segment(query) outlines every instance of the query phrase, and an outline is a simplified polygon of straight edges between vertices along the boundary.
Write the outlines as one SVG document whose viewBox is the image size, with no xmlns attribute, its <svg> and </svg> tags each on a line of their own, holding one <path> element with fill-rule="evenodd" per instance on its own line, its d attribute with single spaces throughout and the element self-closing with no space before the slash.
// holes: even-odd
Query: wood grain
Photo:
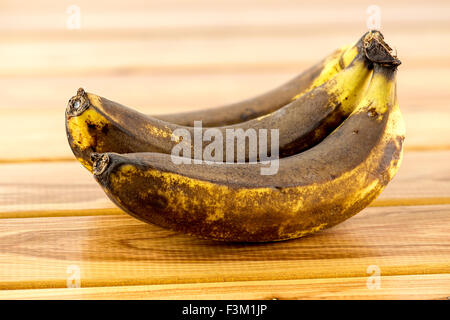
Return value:
<svg viewBox="0 0 450 320">
<path fill-rule="evenodd" d="M 88 172 L 76 161 L 65 162 L 6 164 L 0 165 L 0 218 L 7 218 L 47 216 L 91 215 L 106 214 L 122 214 L 107 197 Z M 398 174 L 376 201 L 371 205 L 376 206 L 440 204 L 450 203 L 450 151 L 435 151 L 433 152 L 406 152 Z"/>
<path fill-rule="evenodd" d="M 352 23 L 359 24 L 365 27 L 366 10 L 370 3 L 352 0 L 347 0 L 337 3 L 329 1 L 299 1 L 287 0 L 277 1 L 269 0 L 257 1 L 253 0 L 239 1 L 186 1 L 182 0 L 158 1 L 130 1 L 125 8 L 118 3 L 108 2 L 106 6 L 101 0 L 97 4 L 84 0 L 78 0 L 77 5 L 82 9 L 83 19 L 83 28 L 91 29 L 112 29 L 165 28 L 169 27 L 186 28 L 194 26 L 210 27 L 214 26 L 255 25 L 289 25 L 293 28 L 300 26 L 309 27 L 324 27 L 341 26 Z M 64 28 L 67 16 L 66 9 L 70 3 L 57 3 L 46 0 L 38 5 L 24 6 L 19 2 L 7 0 L 2 2 L 1 18 L 5 29 L 32 29 L 51 30 Z M 417 27 L 419 21 L 426 25 L 430 22 L 448 21 L 448 3 L 444 1 L 430 1 L 426 3 L 417 0 L 397 3 L 383 0 L 376 3 L 383 8 L 383 24 L 398 24 L 409 23 Z"/>
<path fill-rule="evenodd" d="M 2 49 L 0 53 L 0 76 L 28 76 L 32 75 L 53 76 L 69 75 L 73 76 L 100 75 L 107 75 L 125 73 L 147 73 L 178 70 L 179 71 L 234 69 L 243 68 L 249 70 L 254 69 L 285 70 L 301 62 L 311 64 L 318 58 L 345 44 L 354 42 L 366 31 L 359 27 L 355 32 L 340 34 L 332 33 L 324 37 L 309 35 L 285 37 L 273 36 L 250 37 L 194 38 L 165 38 L 152 41 L 131 38 L 127 40 L 92 41 L 78 40 L 64 42 L 41 39 L 34 42 L 0 42 Z M 388 42 L 395 46 L 402 61 L 407 65 L 424 65 L 448 67 L 448 57 L 450 53 L 450 33 L 446 31 L 428 32 L 412 36 L 407 29 L 403 33 L 390 35 Z M 421 39 L 421 46 L 417 46 L 417 38 Z M 97 59 L 93 58 L 93 51 Z"/>
<path fill-rule="evenodd" d="M 232 300 L 236 299 L 243 300 L 256 300 L 328 299 L 434 299 L 447 300 L 450 295 L 450 274 L 387 276 L 380 275 L 379 287 L 372 286 L 370 274 L 364 277 L 331 278 L 319 279 L 279 280 L 207 283 L 178 284 L 107 287 L 73 288 L 51 289 L 7 290 L 0 291 L 0 299 L 37 299 L 41 300 L 50 299 L 80 299 L 91 300 L 114 299 L 127 300 L 131 299 L 174 300 L 182 299 L 199 300 L 210 300 L 219 299 Z"/>
<path fill-rule="evenodd" d="M 0 6 L 0 202 L 0 271 L 0 298 L 27 299 L 67 298 L 98 299 L 108 298 L 197 299 L 446 299 L 450 294 L 450 166 L 450 92 L 450 4 L 444 0 L 376 1 L 382 11 L 382 30 L 388 42 L 396 48 L 403 64 L 400 68 L 398 82 L 399 99 L 407 127 L 406 151 L 403 165 L 394 180 L 371 207 L 336 227 L 306 238 L 292 241 L 257 245 L 227 244 L 200 240 L 167 231 L 135 220 L 114 207 L 86 171 L 73 158 L 64 133 L 64 111 L 68 98 L 80 87 L 152 114 L 199 109 L 234 102 L 268 90 L 289 79 L 337 47 L 355 40 L 366 30 L 367 6 L 373 3 L 352 0 L 332 1 L 264 0 L 131 0 L 126 3 L 80 0 L 75 1 L 81 10 L 81 30 L 66 30 L 68 3 L 45 0 L 34 2 L 3 0 Z M 66 289 L 67 267 L 73 265 L 81 269 L 81 289 Z M 371 291 L 366 286 L 370 264 L 381 269 L 381 289 Z"/>
<path fill-rule="evenodd" d="M 236 69 L 210 72 L 194 71 L 192 73 L 170 72 L 138 75 L 128 74 L 104 76 L 98 75 L 81 78 L 72 76 L 50 77 L 38 76 L 16 77 L 0 77 L 0 86 L 3 90 L 0 106 L 0 112 L 8 110 L 14 111 L 25 116 L 30 109 L 42 109 L 47 112 L 63 113 L 68 99 L 75 94 L 77 89 L 81 86 L 90 91 L 130 106 L 142 112 L 155 113 L 167 113 L 198 109 L 205 109 L 246 99 L 265 92 L 282 84 L 310 66 L 305 63 L 300 63 L 285 70 L 254 70 Z M 402 110 L 406 112 L 428 111 L 443 112 L 447 111 L 448 101 L 450 94 L 447 89 L 450 84 L 450 66 L 428 67 L 410 65 L 406 68 L 401 65 L 398 77 L 398 92 Z"/>
<path fill-rule="evenodd" d="M 333 228 L 302 239 L 268 244 L 227 244 L 197 239 L 168 231 L 146 224 L 127 216 L 110 216 L 10 219 L 0 219 L 0 289 L 66 288 L 67 266 L 76 265 L 81 270 L 81 287 L 215 282 L 308 279 L 354 277 L 367 277 L 367 266 L 374 265 L 379 267 L 382 275 L 417 275 L 450 273 L 450 239 L 448 235 L 450 224 L 450 205 L 432 206 L 368 208 L 356 216 Z"/>
</svg>

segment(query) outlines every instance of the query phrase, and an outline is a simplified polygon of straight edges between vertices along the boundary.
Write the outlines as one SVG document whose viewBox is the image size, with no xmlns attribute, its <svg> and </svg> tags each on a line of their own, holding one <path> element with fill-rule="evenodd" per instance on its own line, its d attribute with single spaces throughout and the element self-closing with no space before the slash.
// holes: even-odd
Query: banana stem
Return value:
<svg viewBox="0 0 450 320">
<path fill-rule="evenodd" d="M 396 67 L 402 63 L 396 56 L 394 52 L 390 46 L 385 42 L 382 34 L 378 31 L 371 31 L 364 37 L 364 52 L 367 58 L 374 63 L 389 66 L 394 66 Z"/>
<path fill-rule="evenodd" d="M 91 160 L 93 161 L 93 174 L 97 176 L 101 175 L 108 167 L 110 162 L 110 159 L 107 153 L 101 154 L 97 153 L 93 153 L 91 156 Z"/>
<path fill-rule="evenodd" d="M 74 117 L 79 115 L 83 113 L 89 106 L 89 101 L 85 92 L 83 88 L 79 88 L 77 91 L 77 95 L 71 98 L 69 101 L 67 108 L 67 116 L 70 117 Z"/>
</svg>

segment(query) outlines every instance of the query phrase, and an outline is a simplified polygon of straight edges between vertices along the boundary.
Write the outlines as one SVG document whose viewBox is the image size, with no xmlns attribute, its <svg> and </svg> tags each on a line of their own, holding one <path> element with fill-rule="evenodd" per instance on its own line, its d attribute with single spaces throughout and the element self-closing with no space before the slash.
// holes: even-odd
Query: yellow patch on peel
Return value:
<svg viewBox="0 0 450 320">
<path fill-rule="evenodd" d="M 324 62 L 324 67 L 319 75 L 313 82 L 310 86 L 292 98 L 292 101 L 297 99 L 306 93 L 317 87 L 321 86 L 324 83 L 333 78 L 336 74 L 342 70 L 340 65 L 340 61 L 341 57 L 348 57 L 344 60 L 346 61 L 350 59 L 350 62 L 344 63 L 344 67 L 348 66 L 351 61 L 356 57 L 357 53 L 356 47 L 350 47 L 350 45 L 345 45 L 337 50 L 334 54 L 327 58 Z"/>
<path fill-rule="evenodd" d="M 171 139 L 172 137 L 172 130 L 165 126 L 164 129 L 148 124 L 145 127 L 149 132 L 152 136 L 163 138 Z"/>
<path fill-rule="evenodd" d="M 139 171 L 132 165 L 123 165 L 120 167 L 120 171 L 111 174 L 110 179 L 111 182 L 115 188 L 118 188 L 123 184 L 131 181 L 133 175 L 138 175 Z"/>
<path fill-rule="evenodd" d="M 225 217 L 225 212 L 222 210 L 218 208 L 217 208 L 214 213 L 207 216 L 206 221 L 208 223 L 222 219 Z"/>
<path fill-rule="evenodd" d="M 86 148 L 92 147 L 95 142 L 93 138 L 89 132 L 88 124 L 94 124 L 101 127 L 109 123 L 107 119 L 98 113 L 95 109 L 88 107 L 83 113 L 77 116 L 69 118 L 67 121 L 68 129 L 69 133 L 72 137 L 74 146 L 78 148 L 82 151 L 88 149 Z"/>
<path fill-rule="evenodd" d="M 386 79 L 384 75 L 378 73 L 373 75 L 370 86 L 370 90 L 367 95 L 367 99 L 370 101 L 389 101 L 393 104 L 395 100 L 395 97 L 391 96 L 396 94 L 395 90 L 395 81 Z M 378 115 L 382 115 L 388 111 L 389 103 L 374 103 L 373 106 L 374 110 Z"/>
<path fill-rule="evenodd" d="M 177 134 L 172 133 L 171 138 L 171 140 L 175 142 L 176 143 L 181 143 L 179 142 L 183 141 L 183 136 L 175 135 Z"/>
<path fill-rule="evenodd" d="M 390 127 L 395 127 L 396 131 L 405 133 L 405 128 L 402 116 L 400 112 L 396 97 L 395 81 L 386 79 L 382 74 L 374 74 L 370 82 L 369 88 L 353 113 L 359 113 L 363 112 L 377 121 L 382 121 L 384 115 L 392 106 L 392 110 L 389 116 L 390 118 L 389 123 Z"/>
<path fill-rule="evenodd" d="M 355 44 L 349 48 L 343 53 L 342 58 L 343 63 L 344 67 L 347 67 L 354 59 L 357 55 L 358 53 L 358 49 L 356 46 L 356 44 Z"/>
<path fill-rule="evenodd" d="M 366 92 L 369 84 L 372 71 L 368 69 L 364 61 L 356 60 L 351 67 L 349 67 L 339 73 L 330 81 L 326 83 L 324 88 L 326 89 L 330 96 L 334 96 L 337 101 L 341 103 L 339 107 L 345 114 L 350 115 L 355 110 Z"/>
<path fill-rule="evenodd" d="M 79 157 L 77 157 L 77 159 L 88 171 L 92 173 L 93 172 L 93 168 L 91 163 L 84 159 Z"/>
</svg>

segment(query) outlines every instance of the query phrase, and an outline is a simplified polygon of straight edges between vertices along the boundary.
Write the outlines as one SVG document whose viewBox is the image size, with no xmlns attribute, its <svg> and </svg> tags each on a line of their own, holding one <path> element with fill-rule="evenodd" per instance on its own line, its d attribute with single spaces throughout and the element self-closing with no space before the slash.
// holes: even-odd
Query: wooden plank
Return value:
<svg viewBox="0 0 450 320">
<path fill-rule="evenodd" d="M 355 31 L 342 34 L 330 34 L 320 37 L 314 34 L 310 35 L 285 37 L 273 36 L 249 37 L 235 37 L 173 38 L 157 39 L 153 41 L 131 38 L 127 40 L 117 39 L 102 41 L 77 40 L 65 42 L 41 39 L 33 42 L 17 42 L 0 41 L 0 76 L 19 76 L 40 75 L 44 76 L 118 74 L 125 72 L 130 73 L 141 73 L 160 72 L 166 70 L 192 70 L 194 65 L 196 69 L 209 70 L 226 67 L 237 69 L 242 67 L 257 69 L 268 67 L 285 69 L 300 62 L 312 63 L 317 58 L 344 44 L 355 41 L 363 31 L 357 27 Z M 447 65 L 450 54 L 450 34 L 446 31 L 423 32 L 418 35 L 406 31 L 397 33 L 393 32 L 389 33 L 389 43 L 396 47 L 404 64 L 417 64 L 437 66 Z M 417 38 L 421 38 L 421 45 L 417 46 Z"/>
<path fill-rule="evenodd" d="M 75 95 L 78 88 L 83 87 L 87 90 L 123 103 L 144 112 L 160 113 L 165 112 L 175 112 L 185 110 L 206 108 L 230 103 L 260 94 L 278 86 L 292 78 L 299 72 L 306 69 L 307 65 L 292 66 L 291 72 L 270 72 L 264 71 L 248 72 L 240 70 L 235 70 L 228 72 L 219 72 L 207 73 L 203 72 L 185 73 L 165 73 L 141 75 L 128 75 L 94 76 L 82 78 L 72 77 L 0 77 L 0 86 L 3 90 L 0 105 L 0 113 L 4 110 L 13 110 L 17 112 L 25 112 L 29 109 L 41 109 L 63 113 L 68 100 L 71 96 Z M 438 80 L 445 77 L 445 72 L 432 72 L 434 82 L 437 86 L 436 91 L 445 85 L 446 79 Z M 446 69 L 450 73 L 450 68 Z M 415 88 L 414 84 L 410 85 Z"/>
<path fill-rule="evenodd" d="M 88 172 L 77 162 L 71 161 L 69 162 L 20 164 L 0 165 L 1 174 L 0 183 L 0 212 L 14 211 L 19 216 L 28 216 L 28 214 L 22 215 L 19 212 L 29 212 L 31 217 L 34 211 L 46 215 L 50 212 L 62 212 L 67 215 L 67 211 L 77 214 L 79 210 L 88 209 L 93 209 L 92 214 L 99 213 L 95 209 L 114 208 L 112 204 Z M 101 209 L 100 213 L 104 213 Z"/>
<path fill-rule="evenodd" d="M 117 101 L 144 112 L 163 113 L 209 108 L 215 106 L 236 102 L 265 92 L 282 84 L 309 67 L 305 62 L 290 66 L 289 70 L 242 70 L 232 69 L 208 73 L 197 71 L 191 73 L 173 72 L 156 73 L 158 74 L 93 76 L 80 78 L 67 76 L 55 77 L 32 76 L 26 77 L 0 77 L 0 88 L 2 88 L 2 98 L 0 102 L 0 112 L 7 110 L 18 112 L 26 112 L 30 109 L 47 109 L 62 113 L 69 98 L 74 95 L 79 87 L 83 87 L 87 90 Z M 398 92 L 402 110 L 406 112 L 413 111 L 448 111 L 448 102 L 450 98 L 450 93 L 447 89 L 450 85 L 450 67 L 423 67 L 413 64 L 406 67 L 400 66 L 398 77 L 399 88 Z"/>
<path fill-rule="evenodd" d="M 302 239 L 273 243 L 248 245 L 242 244 L 227 244 L 197 239 L 167 231 L 126 216 L 67 217 L 57 218 L 0 219 L 0 289 L 65 288 L 71 270 L 78 267 L 82 287 L 244 281 L 284 280 L 357 277 L 367 277 L 368 266 L 377 266 L 382 276 L 433 274 L 450 273 L 450 239 L 448 235 L 450 224 L 450 205 L 438 206 L 368 208 L 356 216 L 333 228 Z"/>
<path fill-rule="evenodd" d="M 447 300 L 450 296 L 450 274 L 387 276 L 380 275 L 378 287 L 371 283 L 370 273 L 367 277 L 355 277 L 341 278 L 259 281 L 208 283 L 178 284 L 81 288 L 45 289 L 11 290 L 0 290 L 0 299 L 36 299 L 40 300 L 51 299 L 73 299 L 96 300 L 109 299 L 134 300 L 138 299 L 169 300 L 189 299 L 198 300 L 231 300 L 235 299 L 244 300 L 254 300 L 333 299 L 400 299 L 405 300 L 420 299 Z"/>
<path fill-rule="evenodd" d="M 81 6 L 86 6 L 95 11 L 117 12 L 118 11 L 128 12 L 159 9 L 173 10 L 195 8 L 193 9 L 210 8 L 214 8 L 228 10 L 238 10 L 241 4 L 243 9 L 247 6 L 253 7 L 257 4 L 262 8 L 272 8 L 283 5 L 301 7 L 306 7 L 302 1 L 294 0 L 217 0 L 213 3 L 207 0 L 153 0 L 149 1 L 141 0 L 130 0 L 125 8 L 120 2 L 107 2 L 108 6 L 105 8 L 105 1 L 97 1 L 93 3 L 88 0 L 79 0 L 77 3 Z M 20 13 L 21 11 L 40 12 L 52 11 L 58 12 L 59 8 L 55 6 L 55 0 L 42 0 L 38 3 L 33 3 L 24 8 L 17 1 L 11 0 L 4 0 L 2 3 L 2 10 L 9 13 Z M 410 5 L 410 10 L 416 6 L 423 6 L 423 1 L 419 0 L 398 0 L 394 6 L 397 7 L 406 4 Z M 308 3 L 308 8 L 319 8 L 326 4 L 330 5 L 331 9 L 337 5 L 330 0 L 318 0 L 312 3 Z M 349 7 L 357 5 L 361 1 L 355 0 L 341 0 L 341 6 Z M 448 4 L 447 0 L 430 0 L 429 3 L 431 7 Z M 377 2 L 382 6 L 392 6 L 392 2 L 387 0 L 381 0 Z"/>
<path fill-rule="evenodd" d="M 76 161 L 69 162 L 33 163 L 5 164 L 0 165 L 0 218 L 48 216 L 92 215 L 107 214 L 122 214 L 119 209 L 109 210 L 115 207 L 88 172 Z M 441 204 L 450 203 L 450 151 L 438 151 L 434 152 L 406 152 L 402 165 L 397 175 L 380 196 L 372 205 L 376 206 Z"/>
<path fill-rule="evenodd" d="M 83 27 L 88 29 L 111 28 L 151 28 L 173 26 L 181 28 L 190 26 L 233 25 L 276 25 L 285 24 L 297 26 L 306 26 L 319 23 L 343 26 L 350 21 L 359 23 L 365 27 L 366 11 L 368 5 L 355 1 L 343 1 L 338 4 L 330 1 L 323 1 L 303 3 L 294 1 L 250 1 L 232 2 L 218 1 L 211 2 L 201 1 L 150 1 L 144 5 L 141 1 L 133 1 L 124 8 L 117 4 L 101 2 L 97 4 L 78 0 L 77 5 L 81 8 L 83 16 Z M 67 4 L 62 4 L 48 1 L 40 6 L 23 7 L 8 1 L 7 5 L 2 3 L 1 20 L 6 29 L 57 29 L 65 26 Z M 441 1 L 432 1 L 425 4 L 418 1 L 410 1 L 403 5 L 394 5 L 388 1 L 378 1 L 377 3 L 383 10 L 383 24 L 395 22 L 400 23 L 413 20 L 422 22 L 448 20 L 449 12 L 448 3 Z"/>
<path fill-rule="evenodd" d="M 357 30 L 363 31 L 364 23 L 355 24 L 355 22 L 342 21 L 338 28 L 330 29 L 321 22 L 315 22 L 314 26 L 272 25 L 210 25 L 206 28 L 201 26 L 189 26 L 179 27 L 167 25 L 156 28 L 149 28 L 137 27 L 128 29 L 127 27 L 106 29 L 102 28 L 84 28 L 77 30 L 69 30 L 61 28 L 49 29 L 42 30 L 38 28 L 28 29 L 14 29 L 0 30 L 0 36 L 2 40 L 9 43 L 28 42 L 33 42 L 41 38 L 50 41 L 96 41 L 141 39 L 152 40 L 172 38 L 201 38 L 214 37 L 218 38 L 233 37 L 260 37 L 275 36 L 284 38 L 289 37 L 302 37 L 306 35 L 314 35 L 317 37 L 324 37 L 329 36 L 330 32 L 337 34 L 352 34 Z M 450 29 L 450 23 L 446 20 L 425 21 L 421 24 L 417 24 L 417 20 L 410 20 L 408 21 L 389 21 L 384 24 L 385 30 L 388 30 L 389 34 L 408 31 L 412 33 L 437 30 L 445 31 Z"/>
</svg>

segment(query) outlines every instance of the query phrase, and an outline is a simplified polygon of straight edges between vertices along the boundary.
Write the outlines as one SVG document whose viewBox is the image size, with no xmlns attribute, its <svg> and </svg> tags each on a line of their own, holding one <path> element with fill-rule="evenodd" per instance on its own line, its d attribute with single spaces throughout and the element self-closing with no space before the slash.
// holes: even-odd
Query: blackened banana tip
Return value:
<svg viewBox="0 0 450 320">
<path fill-rule="evenodd" d="M 96 176 L 100 176 L 108 167 L 110 163 L 110 158 L 108 154 L 106 153 L 92 153 L 91 155 L 91 159 L 93 162 L 93 174 Z"/>
<path fill-rule="evenodd" d="M 69 101 L 66 109 L 66 113 L 68 117 L 75 117 L 81 115 L 89 106 L 89 100 L 86 93 L 83 88 L 79 88 L 76 95 L 72 97 Z"/>
<path fill-rule="evenodd" d="M 378 31 L 374 30 L 367 33 L 364 38 L 364 52 L 367 58 L 374 63 L 377 63 L 383 65 L 396 67 L 400 65 L 401 61 L 397 58 L 396 54 L 392 48 L 384 41 L 384 36 Z"/>
</svg>

